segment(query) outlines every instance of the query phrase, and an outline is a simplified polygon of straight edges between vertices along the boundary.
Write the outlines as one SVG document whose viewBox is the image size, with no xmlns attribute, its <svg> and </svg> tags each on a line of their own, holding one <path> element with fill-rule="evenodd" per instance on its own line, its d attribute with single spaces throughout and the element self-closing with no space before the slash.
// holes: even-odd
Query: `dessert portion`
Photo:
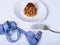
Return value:
<svg viewBox="0 0 60 45">
<path fill-rule="evenodd" d="M 28 3 L 24 9 L 24 14 L 29 17 L 32 17 L 36 15 L 37 14 L 37 10 L 34 4 L 32 3 Z"/>
</svg>

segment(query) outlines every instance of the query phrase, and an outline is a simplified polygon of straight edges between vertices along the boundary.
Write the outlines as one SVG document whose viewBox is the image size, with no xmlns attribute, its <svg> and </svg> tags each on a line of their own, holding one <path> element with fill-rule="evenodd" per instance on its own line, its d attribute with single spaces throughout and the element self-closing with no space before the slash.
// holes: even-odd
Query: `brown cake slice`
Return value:
<svg viewBox="0 0 60 45">
<path fill-rule="evenodd" d="M 28 3 L 24 9 L 24 14 L 29 17 L 35 16 L 37 12 L 35 5 L 32 3 Z"/>
</svg>

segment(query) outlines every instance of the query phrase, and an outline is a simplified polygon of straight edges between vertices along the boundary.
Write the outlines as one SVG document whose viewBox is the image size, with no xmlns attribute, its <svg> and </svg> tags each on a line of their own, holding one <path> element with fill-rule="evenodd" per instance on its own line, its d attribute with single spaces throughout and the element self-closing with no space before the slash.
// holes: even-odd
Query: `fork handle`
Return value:
<svg viewBox="0 0 60 45">
<path fill-rule="evenodd" d="M 50 31 L 54 33 L 60 34 L 60 32 L 49 29 L 49 31 Z"/>
</svg>

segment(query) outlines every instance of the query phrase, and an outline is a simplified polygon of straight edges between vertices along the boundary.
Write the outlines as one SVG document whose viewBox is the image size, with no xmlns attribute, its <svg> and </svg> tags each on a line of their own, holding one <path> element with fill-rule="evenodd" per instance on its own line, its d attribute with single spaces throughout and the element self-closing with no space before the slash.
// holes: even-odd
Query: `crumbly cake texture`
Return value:
<svg viewBox="0 0 60 45">
<path fill-rule="evenodd" d="M 37 11 L 37 10 L 34 4 L 32 3 L 28 3 L 24 9 L 24 14 L 29 17 L 32 17 L 36 15 Z"/>
</svg>

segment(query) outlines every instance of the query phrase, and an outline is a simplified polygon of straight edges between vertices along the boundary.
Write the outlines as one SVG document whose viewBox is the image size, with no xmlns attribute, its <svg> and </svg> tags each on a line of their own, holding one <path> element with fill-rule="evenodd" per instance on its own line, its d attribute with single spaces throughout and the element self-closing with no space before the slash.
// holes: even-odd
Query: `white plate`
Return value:
<svg viewBox="0 0 60 45">
<path fill-rule="evenodd" d="M 22 20 L 29 22 L 33 22 L 40 21 L 40 22 L 46 18 L 47 14 L 47 10 L 45 6 L 41 1 L 37 0 L 22 0 L 21 2 L 21 0 L 17 2 L 15 6 L 14 10 L 17 16 Z M 27 4 L 28 3 L 30 2 L 32 3 L 36 6 L 37 10 L 37 15 L 33 17 L 29 17 L 25 16 L 23 11 L 25 7 Z"/>
</svg>

